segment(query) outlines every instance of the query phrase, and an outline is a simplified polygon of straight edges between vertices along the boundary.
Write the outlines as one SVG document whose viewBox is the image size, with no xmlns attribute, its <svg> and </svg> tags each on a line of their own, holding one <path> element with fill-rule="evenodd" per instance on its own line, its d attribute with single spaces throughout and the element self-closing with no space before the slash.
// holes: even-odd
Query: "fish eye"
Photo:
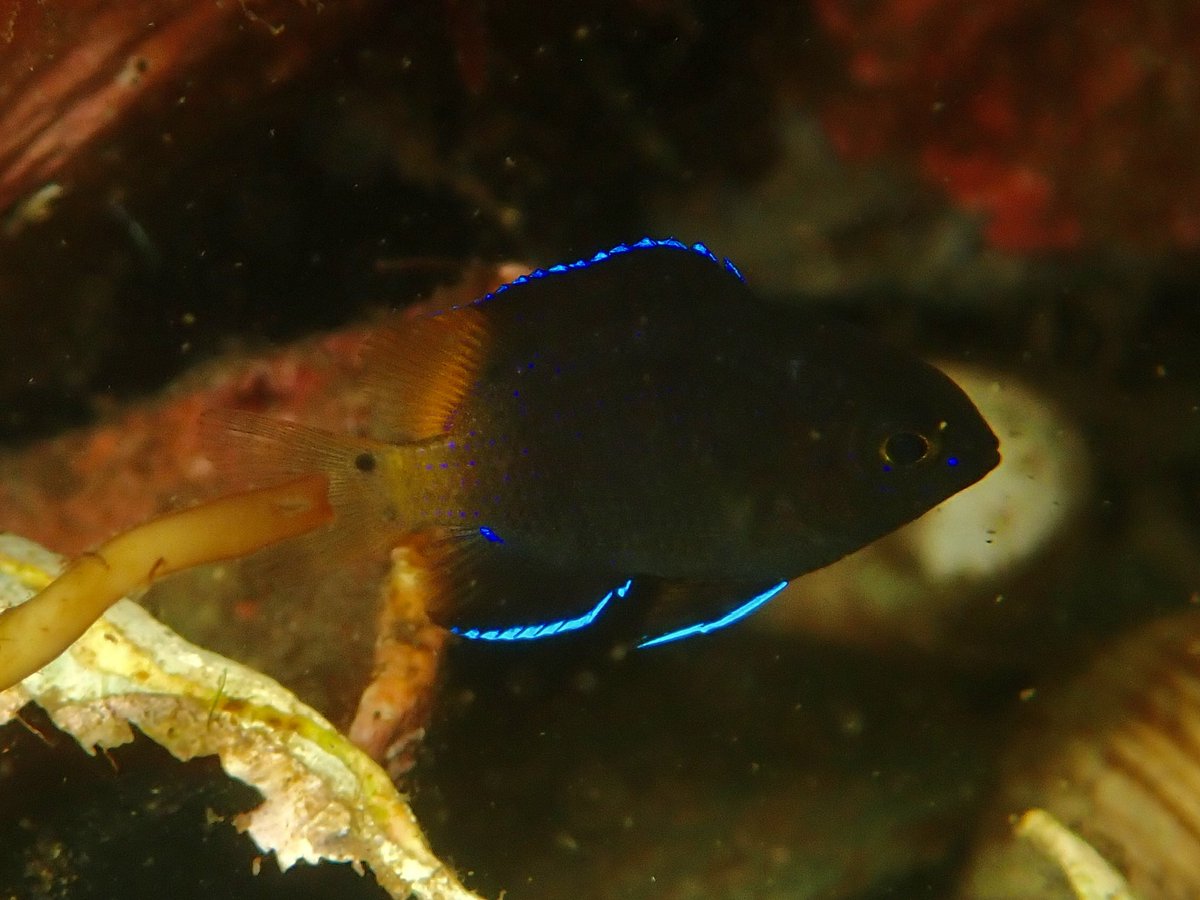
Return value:
<svg viewBox="0 0 1200 900">
<path fill-rule="evenodd" d="M 886 438 L 880 448 L 881 457 L 887 466 L 906 467 L 912 466 L 926 458 L 932 449 L 931 442 L 921 433 L 900 431 L 890 435 Z"/>
</svg>

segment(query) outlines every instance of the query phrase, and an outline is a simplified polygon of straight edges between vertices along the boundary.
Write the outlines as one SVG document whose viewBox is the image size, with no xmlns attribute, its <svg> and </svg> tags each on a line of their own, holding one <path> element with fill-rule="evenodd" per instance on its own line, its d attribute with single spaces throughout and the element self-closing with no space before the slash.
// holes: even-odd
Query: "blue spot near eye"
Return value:
<svg viewBox="0 0 1200 900">
<path fill-rule="evenodd" d="M 537 639 L 585 628 L 594 622 L 614 596 L 624 597 L 632 584 L 631 578 L 623 585 L 606 593 L 598 603 L 581 616 L 571 619 L 563 619 L 544 624 L 510 627 L 502 631 L 495 629 L 484 631 L 475 628 L 464 630 L 452 627 L 451 632 L 462 637 L 474 640 L 507 641 Z"/>
<path fill-rule="evenodd" d="M 946 462 L 947 466 L 952 467 L 957 467 L 959 464 L 959 458 L 951 456 L 947 458 Z"/>
<path fill-rule="evenodd" d="M 456 442 L 454 441 L 449 441 L 448 444 L 448 448 L 451 449 L 455 449 L 456 447 Z"/>
<path fill-rule="evenodd" d="M 759 608 L 785 588 L 789 582 L 782 581 L 734 609 L 716 621 L 697 623 L 644 641 L 637 645 L 639 649 L 683 639 L 698 634 L 705 634 L 725 627 L 747 616 Z"/>
<path fill-rule="evenodd" d="M 512 394 L 514 398 L 516 398 L 520 396 L 519 391 L 520 390 L 514 390 Z"/>
<path fill-rule="evenodd" d="M 490 528 L 486 526 L 481 526 L 479 529 L 480 534 L 490 542 L 502 544 L 506 542 L 495 532 Z"/>
</svg>

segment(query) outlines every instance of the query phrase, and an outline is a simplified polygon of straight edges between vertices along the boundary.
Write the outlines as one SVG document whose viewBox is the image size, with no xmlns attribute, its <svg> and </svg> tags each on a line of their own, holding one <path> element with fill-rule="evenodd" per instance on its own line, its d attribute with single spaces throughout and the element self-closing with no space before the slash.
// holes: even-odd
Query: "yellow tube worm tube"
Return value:
<svg viewBox="0 0 1200 900">
<path fill-rule="evenodd" d="M 328 479 L 322 474 L 313 474 L 273 487 L 234 494 L 157 518 L 112 538 L 96 551 L 76 558 L 60 576 L 27 602 L 0 613 L 0 691 L 9 688 L 56 658 L 118 599 L 166 575 L 195 566 L 243 556 L 282 540 L 302 534 L 330 521 L 334 515 L 328 499 Z"/>
</svg>

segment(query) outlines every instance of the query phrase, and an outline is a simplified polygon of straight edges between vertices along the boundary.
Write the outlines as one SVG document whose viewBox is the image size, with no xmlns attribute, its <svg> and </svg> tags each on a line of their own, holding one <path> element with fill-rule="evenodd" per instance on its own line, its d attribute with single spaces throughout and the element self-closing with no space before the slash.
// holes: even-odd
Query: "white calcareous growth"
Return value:
<svg viewBox="0 0 1200 900">
<path fill-rule="evenodd" d="M 42 706 L 59 729 L 72 735 L 89 753 L 131 741 L 134 726 L 181 760 L 217 754 L 226 773 L 255 787 L 265 799 L 237 822 L 265 853 L 273 852 L 284 871 L 299 861 L 350 862 L 370 869 L 381 886 L 396 898 L 416 897 L 425 900 L 471 900 L 475 898 L 432 853 L 412 813 L 385 773 L 323 718 L 272 679 L 228 659 L 188 643 L 128 599 L 117 602 L 60 657 L 0 695 L 0 725 L 9 721 L 30 701 Z M 63 561 L 26 540 L 0 535 L 0 610 L 20 604 L 54 577 Z"/>
</svg>

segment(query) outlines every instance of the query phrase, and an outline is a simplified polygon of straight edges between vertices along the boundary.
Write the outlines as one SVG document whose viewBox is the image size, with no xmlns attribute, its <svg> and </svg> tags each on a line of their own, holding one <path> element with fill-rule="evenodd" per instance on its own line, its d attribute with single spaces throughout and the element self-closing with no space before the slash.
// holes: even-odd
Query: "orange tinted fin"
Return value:
<svg viewBox="0 0 1200 900">
<path fill-rule="evenodd" d="M 393 446 L 366 438 L 336 434 L 319 429 L 240 410 L 207 411 L 203 417 L 204 438 L 216 466 L 229 469 L 240 483 L 254 485 L 273 482 L 311 472 L 321 472 L 328 480 L 330 501 L 335 513 L 333 526 L 284 545 L 261 559 L 282 570 L 289 564 L 289 556 L 299 555 L 309 559 L 324 559 L 326 565 L 336 565 L 347 560 L 367 556 L 383 560 L 403 532 L 402 511 L 394 506 L 392 491 L 385 479 L 386 457 L 398 451 Z"/>
<path fill-rule="evenodd" d="M 370 394 L 370 403 L 379 436 L 388 441 L 412 442 L 440 436 L 451 430 L 456 410 L 479 375 L 487 350 L 487 328 L 484 314 L 476 306 L 464 306 L 433 315 L 416 318 L 402 318 L 381 328 L 369 341 L 364 356 L 363 380 Z"/>
<path fill-rule="evenodd" d="M 480 592 L 481 582 L 479 573 L 490 561 L 503 565 L 512 563 L 511 554 L 505 553 L 503 547 L 491 547 L 476 529 L 464 527 L 430 527 L 421 531 L 419 538 L 422 556 L 430 570 L 429 589 L 429 616 L 434 622 L 445 627 L 454 624 L 461 613 L 472 605 L 472 599 Z"/>
</svg>

